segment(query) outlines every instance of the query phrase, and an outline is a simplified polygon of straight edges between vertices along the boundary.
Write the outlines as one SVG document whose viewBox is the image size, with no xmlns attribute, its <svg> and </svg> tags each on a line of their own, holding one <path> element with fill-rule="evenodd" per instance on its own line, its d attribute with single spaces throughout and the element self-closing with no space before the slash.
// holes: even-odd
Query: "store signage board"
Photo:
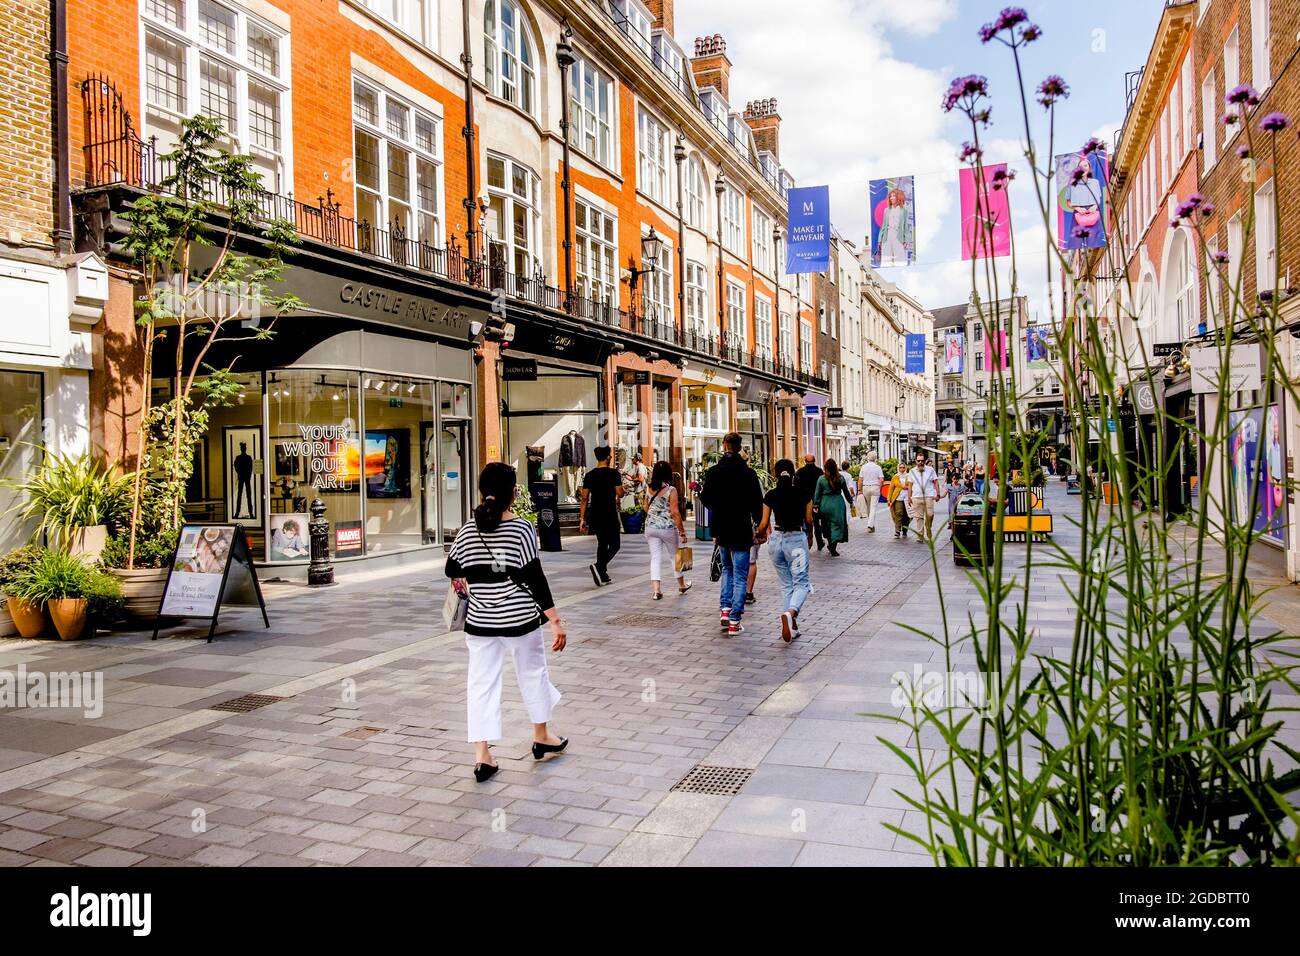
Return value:
<svg viewBox="0 0 1300 956">
<path fill-rule="evenodd" d="M 1153 382 L 1140 380 L 1133 384 L 1132 400 L 1138 414 L 1148 416 L 1156 414 L 1160 404 L 1160 388 L 1159 379 Z"/>
<path fill-rule="evenodd" d="M 707 406 L 706 389 L 702 387 L 688 387 L 686 390 L 686 408 L 692 410 L 704 410 Z"/>
<path fill-rule="evenodd" d="M 502 359 L 502 378 L 506 381 L 536 381 L 538 376 L 538 368 L 536 359 L 511 356 Z"/>
<path fill-rule="evenodd" d="M 1259 390 L 1262 383 L 1262 367 L 1260 346 L 1257 342 L 1232 346 L 1228 358 L 1228 391 L 1232 393 Z M 1224 351 L 1214 345 L 1192 349 L 1190 353 L 1192 390 L 1194 394 L 1212 394 L 1218 392 Z"/>
<path fill-rule="evenodd" d="M 829 419 L 840 419 L 844 418 L 844 411 L 843 407 L 828 406 L 826 410 L 828 420 Z"/>
<path fill-rule="evenodd" d="M 212 642 L 221 605 L 255 606 L 261 609 L 265 627 L 269 628 L 269 619 L 243 526 L 238 524 L 184 524 L 180 531 L 177 548 L 170 565 L 159 610 L 159 618 L 174 617 L 210 619 L 208 642 Z M 156 622 L 152 638 L 157 639 L 159 626 Z"/>
<path fill-rule="evenodd" d="M 1173 342 L 1161 343 L 1157 342 L 1152 345 L 1151 353 L 1153 357 L 1162 358 L 1166 358 L 1181 351 L 1182 347 L 1182 342 Z"/>
<path fill-rule="evenodd" d="M 646 385 L 650 384 L 650 373 L 647 371 L 639 371 L 634 371 L 634 384 L 639 385 Z"/>
</svg>

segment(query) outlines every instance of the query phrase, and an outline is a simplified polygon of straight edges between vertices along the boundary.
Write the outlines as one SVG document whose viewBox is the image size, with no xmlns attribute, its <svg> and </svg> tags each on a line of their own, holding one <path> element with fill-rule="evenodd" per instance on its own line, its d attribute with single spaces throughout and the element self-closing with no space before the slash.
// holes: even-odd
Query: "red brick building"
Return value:
<svg viewBox="0 0 1300 956">
<path fill-rule="evenodd" d="M 140 189 L 157 188 L 183 117 L 202 111 L 223 121 L 228 149 L 250 155 L 263 177 L 267 208 L 293 221 L 303 239 L 285 281 L 308 305 L 282 322 L 274 341 L 217 351 L 243 377 L 245 401 L 215 414 L 191 491 L 191 513 L 212 520 L 241 520 L 269 536 L 279 515 L 299 512 L 304 496 L 323 491 L 332 521 L 362 528 L 366 554 L 393 553 L 446 541 L 467 513 L 479 464 L 497 458 L 556 479 L 564 512 L 598 443 L 668 461 L 689 475 L 738 424 L 762 456 L 798 453 L 800 399 L 827 389 L 815 352 L 812 289 L 782 269 L 785 193 L 793 179 L 779 162 L 780 116 L 774 99 L 732 105 L 729 52 L 722 37 L 703 37 L 684 50 L 673 35 L 672 2 L 589 4 L 543 0 L 475 0 L 463 6 L 424 0 L 346 0 L 326 6 L 306 0 L 69 0 L 69 174 L 79 214 L 78 247 L 111 253 L 120 239 L 120 213 Z M 166 359 L 153 383 L 141 383 L 128 263 L 118 258 L 92 379 L 93 439 L 110 458 L 131 462 L 143 388 L 166 394 Z M 293 460 L 294 439 L 322 427 L 342 436 L 358 480 L 322 489 L 315 463 Z M 257 504 L 235 499 L 229 464 L 241 443 L 260 461 Z M 401 460 L 397 483 L 378 489 L 366 476 L 371 456 Z"/>
</svg>

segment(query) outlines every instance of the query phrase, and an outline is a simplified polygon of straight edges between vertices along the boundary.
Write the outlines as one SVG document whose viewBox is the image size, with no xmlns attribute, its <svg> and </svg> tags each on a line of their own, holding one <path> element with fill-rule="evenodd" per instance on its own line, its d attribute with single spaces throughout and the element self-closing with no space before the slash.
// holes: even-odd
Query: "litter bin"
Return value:
<svg viewBox="0 0 1300 956">
<path fill-rule="evenodd" d="M 986 502 L 979 494 L 966 493 L 960 496 L 957 502 L 952 520 L 953 563 L 963 566 L 973 566 L 987 564 L 992 551 L 992 525 Z"/>
</svg>

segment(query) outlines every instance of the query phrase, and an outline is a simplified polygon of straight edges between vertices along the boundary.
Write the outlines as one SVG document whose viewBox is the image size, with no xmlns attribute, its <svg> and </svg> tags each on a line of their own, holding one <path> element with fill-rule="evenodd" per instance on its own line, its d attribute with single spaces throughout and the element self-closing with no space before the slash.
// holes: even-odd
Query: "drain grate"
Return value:
<svg viewBox="0 0 1300 956">
<path fill-rule="evenodd" d="M 676 784 L 671 789 L 672 791 L 715 795 L 733 796 L 737 794 L 753 774 L 753 769 L 701 765 L 693 768 Z"/>
<path fill-rule="evenodd" d="M 285 697 L 256 694 L 249 694 L 210 706 L 208 710 L 236 713 L 247 713 L 286 699 Z"/>
<path fill-rule="evenodd" d="M 613 626 L 648 628 L 679 628 L 684 622 L 685 618 L 634 613 L 608 619 L 606 623 Z"/>
</svg>

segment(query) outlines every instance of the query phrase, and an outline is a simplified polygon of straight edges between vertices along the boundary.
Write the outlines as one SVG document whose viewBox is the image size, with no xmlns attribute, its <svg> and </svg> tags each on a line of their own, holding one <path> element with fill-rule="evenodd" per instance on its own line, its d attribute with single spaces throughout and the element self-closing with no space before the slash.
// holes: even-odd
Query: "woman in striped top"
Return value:
<svg viewBox="0 0 1300 956">
<path fill-rule="evenodd" d="M 563 651 L 567 639 L 540 562 L 535 527 L 510 512 L 516 484 L 515 470 L 507 464 L 493 461 L 484 468 L 478 481 L 482 502 L 474 511 L 474 520 L 460 529 L 449 551 L 445 574 L 470 598 L 465 628 L 469 656 L 467 688 L 468 740 L 476 745 L 475 779 L 483 783 L 499 769 L 491 760 L 490 742 L 501 737 L 501 693 L 505 654 L 511 655 L 519 688 L 534 726 L 533 758 L 538 759 L 563 751 L 569 741 L 549 733 L 550 715 L 562 696 L 550 682 L 540 626 L 544 616 L 550 623 L 553 652 Z"/>
</svg>

